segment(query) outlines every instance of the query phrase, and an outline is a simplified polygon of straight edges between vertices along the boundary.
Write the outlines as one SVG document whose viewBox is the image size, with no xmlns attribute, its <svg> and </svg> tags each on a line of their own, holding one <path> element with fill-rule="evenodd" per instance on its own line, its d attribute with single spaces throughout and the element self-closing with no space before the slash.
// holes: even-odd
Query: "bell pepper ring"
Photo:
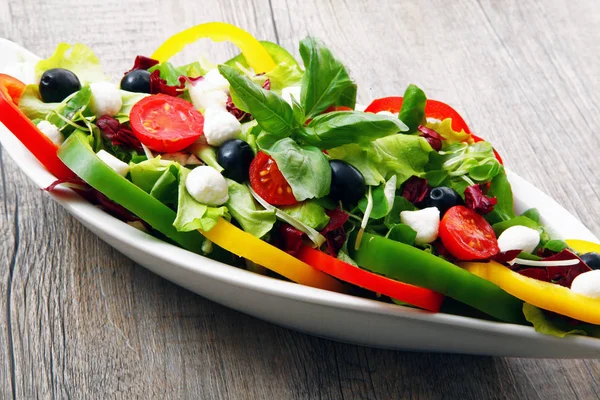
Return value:
<svg viewBox="0 0 600 400">
<path fill-rule="evenodd" d="M 565 241 L 570 248 L 574 250 L 578 253 L 581 254 L 585 253 L 592 252 L 600 253 L 600 244 L 583 240 L 577 239 L 566 239 Z"/>
<path fill-rule="evenodd" d="M 590 298 L 574 292 L 568 288 L 555 284 L 538 280 L 521 275 L 494 261 L 486 263 L 472 262 L 459 263 L 462 268 L 497 285 L 507 292 L 531 305 L 585 322 L 593 324 L 600 324 L 600 299 Z"/>
<path fill-rule="evenodd" d="M 38 160 L 45 168 L 57 178 L 63 180 L 69 180 L 75 177 L 75 174 L 68 168 L 64 164 L 57 156 L 58 146 L 54 143 L 35 126 L 22 112 L 15 103 L 9 91 L 5 86 L 5 80 L 0 79 L 0 120 L 13 134 Z"/>
<path fill-rule="evenodd" d="M 388 296 L 394 299 L 434 312 L 438 312 L 444 299 L 443 295 L 434 291 L 403 283 L 368 271 L 352 265 L 331 256 L 321 251 L 312 248 L 308 246 L 302 246 L 296 255 L 299 259 L 317 269 L 341 280 L 371 291 Z"/>
<path fill-rule="evenodd" d="M 151 58 L 164 62 L 167 61 L 182 50 L 186 46 L 193 43 L 202 38 L 208 38 L 216 42 L 229 41 L 236 45 L 241 51 L 249 66 L 253 68 L 256 73 L 264 73 L 272 70 L 276 65 L 264 46 L 249 33 L 231 24 L 219 22 L 211 22 L 197 25 L 182 31 L 172 36 L 163 43 L 154 53 Z"/>
<path fill-rule="evenodd" d="M 350 254 L 359 266 L 375 273 L 409 284 L 433 290 L 466 304 L 502 321 L 520 324 L 525 322 L 522 310 L 523 301 L 503 290 L 499 286 L 441 258 L 414 247 L 380 236 L 364 233 L 363 237 L 358 250 L 354 250 L 354 246 L 349 246 Z M 350 243 L 354 243 L 357 234 L 350 234 Z"/>
</svg>

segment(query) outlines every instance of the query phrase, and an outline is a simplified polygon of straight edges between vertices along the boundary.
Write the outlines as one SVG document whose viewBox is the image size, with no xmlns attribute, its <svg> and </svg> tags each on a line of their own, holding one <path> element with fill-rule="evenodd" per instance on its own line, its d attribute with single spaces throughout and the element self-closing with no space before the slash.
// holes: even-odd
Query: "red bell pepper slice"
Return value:
<svg viewBox="0 0 600 400">
<path fill-rule="evenodd" d="M 302 246 L 296 255 L 300 260 L 316 269 L 321 271 L 341 280 L 371 291 L 376 292 L 430 311 L 439 312 L 444 296 L 440 293 L 397 281 L 368 271 L 354 266 L 308 246 Z"/>
<path fill-rule="evenodd" d="M 70 180 L 76 177 L 74 173 L 64 165 L 57 155 L 58 146 L 54 143 L 46 136 L 22 113 L 13 100 L 15 92 L 13 89 L 14 85 L 7 88 L 6 82 L 9 81 L 0 75 L 0 120 L 21 142 L 44 166 L 45 168 L 57 178 L 63 180 Z"/>
<path fill-rule="evenodd" d="M 434 100 L 428 99 L 425 108 L 425 113 L 427 117 L 442 120 L 450 117 L 452 121 L 452 127 L 456 132 L 463 130 L 471 136 L 475 142 L 483 141 L 483 139 L 472 133 L 464 120 L 459 113 L 450 106 L 442 102 Z M 403 97 L 394 96 L 375 99 L 364 111 L 375 113 L 382 111 L 388 111 L 394 113 L 399 113 L 402 107 Z M 503 160 L 494 148 L 494 153 L 498 161 L 503 165 Z"/>
</svg>

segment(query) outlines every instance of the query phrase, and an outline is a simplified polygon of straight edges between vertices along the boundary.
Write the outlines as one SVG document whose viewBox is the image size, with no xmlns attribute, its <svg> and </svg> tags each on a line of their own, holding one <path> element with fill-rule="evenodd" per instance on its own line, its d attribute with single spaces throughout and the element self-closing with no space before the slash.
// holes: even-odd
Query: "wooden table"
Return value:
<svg viewBox="0 0 600 400">
<path fill-rule="evenodd" d="M 5 152 L 1 153 L 0 208 L 0 398 L 205 398 L 209 399 L 368 398 L 497 398 L 582 399 L 599 398 L 600 361 L 569 361 L 514 359 L 385 351 L 336 343 L 283 329 L 217 305 L 155 276 L 100 241 L 29 182 Z M 430 97 L 447 101 L 462 113 L 474 131 L 496 144 L 508 167 L 550 194 L 600 236 L 600 11 L 597 0 L 496 1 L 476 0 L 383 1 L 371 2 L 357 0 L 219 1 L 160 1 L 66 0 L 60 1 L 0 0 L 0 34 L 46 57 L 58 42 L 84 42 L 93 48 L 115 79 L 131 66 L 135 54 L 150 54 L 165 38 L 183 28 L 206 21 L 221 20 L 237 24 L 260 38 L 275 41 L 297 52 L 297 42 L 308 33 L 322 38 L 348 66 L 359 85 L 362 103 L 383 95 L 401 95 L 408 82 L 420 85 Z M 232 47 L 203 44 L 186 50 L 187 61 L 205 50 L 219 61 L 233 54 Z"/>
</svg>

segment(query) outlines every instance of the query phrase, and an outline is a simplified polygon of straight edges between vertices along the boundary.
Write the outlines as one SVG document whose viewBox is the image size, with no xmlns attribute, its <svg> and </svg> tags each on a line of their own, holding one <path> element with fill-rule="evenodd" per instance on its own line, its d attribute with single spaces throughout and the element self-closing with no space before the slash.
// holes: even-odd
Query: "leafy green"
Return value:
<svg viewBox="0 0 600 400">
<path fill-rule="evenodd" d="M 354 89 L 349 89 L 354 84 L 342 63 L 335 58 L 322 42 L 315 38 L 311 37 L 307 37 L 300 42 L 300 53 L 304 63 L 305 71 L 302 81 L 301 103 L 305 110 L 307 118 L 313 118 L 321 113 L 330 106 L 335 103 L 343 96 L 346 102 L 356 93 Z"/>
<path fill-rule="evenodd" d="M 357 85 L 353 83 L 345 88 L 341 94 L 339 98 L 335 103 L 336 105 L 341 106 L 345 106 L 355 110 L 356 103 L 357 91 Z"/>
<path fill-rule="evenodd" d="M 194 62 L 180 67 L 176 67 L 169 62 L 164 62 L 151 67 L 147 70 L 151 72 L 158 70 L 161 78 L 167 81 L 167 84 L 173 86 L 180 84 L 179 79 L 180 76 L 185 76 L 195 78 L 202 75 L 206 73 L 206 72 L 201 66 L 199 62 Z"/>
<path fill-rule="evenodd" d="M 196 142 L 190 146 L 188 150 L 193 154 L 205 164 L 213 168 L 219 172 L 221 172 L 225 169 L 218 163 L 217 156 L 217 152 L 216 148 L 211 146 L 204 142 Z"/>
<path fill-rule="evenodd" d="M 284 63 L 288 65 L 295 65 L 300 69 L 299 65 L 293 56 L 284 48 L 275 43 L 267 41 L 260 41 L 260 42 L 269 54 L 273 60 L 275 64 L 280 64 Z M 241 53 L 224 63 L 225 64 L 234 67 L 238 64 L 245 68 L 250 68 L 246 61 L 245 57 Z M 265 71 L 255 71 L 258 72 L 267 72 Z"/>
<path fill-rule="evenodd" d="M 338 253 L 337 258 L 340 260 L 356 267 L 358 267 L 358 265 L 356 263 L 345 251 L 341 250 Z"/>
<path fill-rule="evenodd" d="M 229 201 L 225 204 L 232 216 L 242 227 L 245 231 L 255 236 L 260 238 L 267 234 L 272 229 L 276 219 L 275 212 L 271 210 L 259 209 L 256 204 L 250 192 L 246 186 L 238 183 L 230 179 L 227 179 L 229 195 Z"/>
<path fill-rule="evenodd" d="M 146 192 L 150 193 L 157 182 L 166 170 L 167 170 L 175 163 L 171 161 L 163 160 L 159 157 L 135 164 L 131 163 L 130 166 L 130 176 L 132 182 Z"/>
<path fill-rule="evenodd" d="M 393 207 L 395 198 L 396 182 L 396 176 L 393 176 L 384 186 L 383 184 L 372 190 L 372 195 L 373 207 L 370 215 L 370 219 L 379 219 L 384 217 L 389 214 Z M 368 201 L 366 197 L 363 197 L 358 204 L 358 208 L 364 213 L 365 213 Z"/>
<path fill-rule="evenodd" d="M 211 207 L 197 202 L 188 192 L 185 186 L 185 182 L 190 170 L 181 166 L 179 168 L 179 185 L 178 196 L 177 215 L 173 225 L 179 232 L 185 232 L 199 229 L 208 231 L 214 227 L 220 217 L 230 218 L 227 207 L 223 206 L 219 207 Z"/>
<path fill-rule="evenodd" d="M 27 85 L 19 101 L 18 107 L 30 120 L 41 119 L 47 119 L 45 118 L 61 104 L 59 103 L 45 103 L 41 100 L 41 96 L 39 90 L 39 86 L 36 84 Z"/>
<path fill-rule="evenodd" d="M 333 159 L 340 159 L 349 163 L 358 169 L 365 179 L 367 185 L 376 186 L 388 180 L 395 174 L 397 178 L 396 186 L 400 187 L 410 176 L 423 176 L 425 172 L 425 167 L 429 159 L 428 153 L 433 150 L 424 138 L 411 135 L 391 135 L 376 140 L 365 145 L 350 144 L 327 150 L 329 155 Z"/>
<path fill-rule="evenodd" d="M 297 85 L 302 81 L 303 73 L 297 64 L 290 64 L 283 62 L 278 64 L 275 68 L 265 74 L 265 75 L 270 81 L 271 90 L 279 92 L 285 87 Z"/>
<path fill-rule="evenodd" d="M 391 228 L 386 236 L 387 238 L 403 243 L 413 246 L 417 235 L 417 232 L 409 226 L 404 224 L 400 224 L 396 224 Z"/>
<path fill-rule="evenodd" d="M 403 211 L 414 211 L 417 209 L 409 200 L 402 196 L 396 196 L 394 200 L 393 206 L 389 213 L 385 216 L 384 220 L 384 224 L 390 229 L 394 226 L 401 223 L 400 213 Z"/>
<path fill-rule="evenodd" d="M 47 117 L 48 121 L 58 127 L 60 131 L 65 125 L 69 125 L 69 121 L 83 120 L 83 116 L 77 117 L 77 113 L 82 112 L 88 107 L 92 97 L 92 93 L 89 85 L 85 85 L 82 89 L 66 99 Z"/>
<path fill-rule="evenodd" d="M 129 119 L 129 115 L 134 105 L 142 99 L 150 95 L 146 93 L 129 92 L 129 91 L 120 90 L 121 94 L 122 102 L 122 106 L 118 114 L 118 117 L 123 116 L 125 116 L 127 122 Z M 119 118 L 118 118 L 122 124 L 124 121 Z"/>
<path fill-rule="evenodd" d="M 99 60 L 90 48 L 82 44 L 77 43 L 73 46 L 65 43 L 60 43 L 57 47 L 53 55 L 47 59 L 39 61 L 36 66 L 36 73 L 39 78 L 47 70 L 54 68 L 63 68 L 71 71 L 77 75 L 82 85 L 85 85 L 93 82 L 102 81 L 107 81 L 108 79 L 104 74 Z"/>
<path fill-rule="evenodd" d="M 359 112 L 337 111 L 317 116 L 309 123 L 308 127 L 299 131 L 298 138 L 307 144 L 315 146 L 321 149 L 328 149 L 354 143 L 357 144 L 366 144 L 376 139 L 394 134 L 408 129 L 400 120 L 392 117 L 370 113 Z"/>
<path fill-rule="evenodd" d="M 498 236 L 507 229 L 513 226 L 517 226 L 519 225 L 527 227 L 539 231 L 541 227 L 538 223 L 526 217 L 522 216 L 518 216 L 511 219 L 502 221 L 494 224 L 492 226 L 497 236 Z"/>
<path fill-rule="evenodd" d="M 323 230 L 331 218 L 325 213 L 325 209 L 315 201 L 309 200 L 289 206 L 282 206 L 281 208 L 284 212 L 308 226 L 316 230 Z"/>
<path fill-rule="evenodd" d="M 312 198 L 317 198 L 325 196 L 329 193 L 331 182 L 331 169 L 325 155 L 316 147 L 299 145 L 290 138 L 285 138 L 273 143 L 262 142 L 259 137 L 258 143 L 262 150 L 271 156 L 291 187 L 296 200 L 301 201 Z"/>
<path fill-rule="evenodd" d="M 526 320 L 532 324 L 537 332 L 544 334 L 563 338 L 568 335 L 587 335 L 586 331 L 579 329 L 575 329 L 565 321 L 560 321 L 556 319 L 551 319 L 545 314 L 543 310 L 527 303 L 523 303 L 523 312 Z"/>
<path fill-rule="evenodd" d="M 468 141 L 471 137 L 471 135 L 462 130 L 459 132 L 452 130 L 452 118 L 447 118 L 442 121 L 427 121 L 425 126 L 437 132 L 441 136 L 446 140 L 442 140 L 443 150 L 446 146 L 461 142 Z"/>
<path fill-rule="evenodd" d="M 540 214 L 538 209 L 536 208 L 530 208 L 521 214 L 522 216 L 527 217 L 532 220 L 538 223 L 540 222 Z"/>
<path fill-rule="evenodd" d="M 261 127 L 266 131 L 278 138 L 283 138 L 289 136 L 290 132 L 296 125 L 294 118 L 292 109 L 288 103 L 275 93 L 264 89 L 242 74 L 234 68 L 226 65 L 219 65 L 219 72 L 230 82 L 230 94 L 235 105 L 242 110 L 251 113 Z"/>
<path fill-rule="evenodd" d="M 402 106 L 398 118 L 408 126 L 408 133 L 413 133 L 417 131 L 418 126 L 422 124 L 425 120 L 425 107 L 427 100 L 425 93 L 420 88 L 413 84 L 410 84 L 404 92 Z"/>
<path fill-rule="evenodd" d="M 545 249 L 547 249 L 556 253 L 559 253 L 569 247 L 567 243 L 561 240 L 548 240 L 548 241 L 544 243 L 542 247 Z"/>
<path fill-rule="evenodd" d="M 493 178 L 490 184 L 489 196 L 496 197 L 497 203 L 494 207 L 493 211 L 486 215 L 486 220 L 492 224 L 514 218 L 516 216 L 514 212 L 514 202 L 512 189 L 504 169 L 505 168 L 501 168 L 500 172 Z"/>
<path fill-rule="evenodd" d="M 178 199 L 178 171 L 176 165 L 172 165 L 168 168 L 167 168 L 154 184 L 149 194 L 168 206 L 173 206 L 177 205 Z"/>
</svg>

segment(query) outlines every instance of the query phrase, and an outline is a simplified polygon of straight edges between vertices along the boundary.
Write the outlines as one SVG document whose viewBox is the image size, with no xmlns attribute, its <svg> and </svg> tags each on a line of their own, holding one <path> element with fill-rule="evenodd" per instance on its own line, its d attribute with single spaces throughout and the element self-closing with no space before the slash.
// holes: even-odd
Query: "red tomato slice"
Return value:
<svg viewBox="0 0 600 400">
<path fill-rule="evenodd" d="M 0 88 L 5 91 L 14 103 L 18 105 L 20 98 L 25 89 L 26 85 L 19 80 L 11 76 L 4 74 L 0 74 Z"/>
<path fill-rule="evenodd" d="M 195 109 L 191 103 L 182 99 L 162 94 L 158 94 L 146 97 L 135 104 L 130 113 L 130 123 L 135 136 L 146 146 L 150 149 L 158 152 L 167 153 L 176 152 L 184 149 L 196 141 L 203 133 L 204 118 L 200 112 Z"/>
<path fill-rule="evenodd" d="M 478 260 L 487 259 L 493 256 L 499 252 L 498 244 L 495 233 L 492 227 L 482 216 L 463 206 L 454 206 L 445 213 L 440 223 L 439 230 L 439 236 L 445 248 L 455 257 L 461 260 Z"/>
<path fill-rule="evenodd" d="M 263 152 L 259 152 L 250 165 L 249 174 L 251 186 L 256 193 L 266 201 L 273 205 L 290 205 L 297 202 L 293 194 L 291 187 L 277 166 L 273 158 Z"/>
</svg>

